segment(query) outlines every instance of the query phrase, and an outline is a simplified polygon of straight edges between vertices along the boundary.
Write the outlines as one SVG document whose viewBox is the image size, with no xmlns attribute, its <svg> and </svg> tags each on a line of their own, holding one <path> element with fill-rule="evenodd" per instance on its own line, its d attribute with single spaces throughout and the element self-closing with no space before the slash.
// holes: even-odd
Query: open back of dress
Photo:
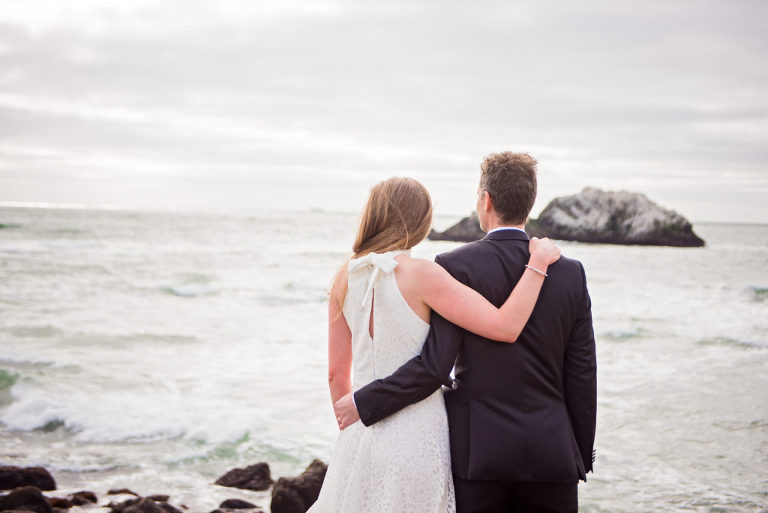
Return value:
<svg viewBox="0 0 768 513">
<path fill-rule="evenodd" d="M 380 254 L 373 253 L 350 262 L 348 288 L 343 308 L 343 313 L 352 334 L 353 368 L 353 387 L 357 389 L 376 379 L 388 376 L 403 364 L 421 352 L 429 327 L 410 307 L 400 292 L 395 278 L 396 256 L 407 253 L 405 250 Z"/>
</svg>

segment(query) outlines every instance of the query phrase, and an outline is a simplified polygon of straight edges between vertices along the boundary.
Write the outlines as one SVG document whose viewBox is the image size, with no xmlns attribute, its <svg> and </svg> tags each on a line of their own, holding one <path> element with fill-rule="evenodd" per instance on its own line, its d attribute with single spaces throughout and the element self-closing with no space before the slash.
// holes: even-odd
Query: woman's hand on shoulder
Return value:
<svg viewBox="0 0 768 513">
<path fill-rule="evenodd" d="M 529 252 L 533 262 L 545 267 L 551 265 L 559 259 L 561 255 L 561 250 L 548 238 L 544 238 L 532 237 L 529 243 Z"/>
</svg>

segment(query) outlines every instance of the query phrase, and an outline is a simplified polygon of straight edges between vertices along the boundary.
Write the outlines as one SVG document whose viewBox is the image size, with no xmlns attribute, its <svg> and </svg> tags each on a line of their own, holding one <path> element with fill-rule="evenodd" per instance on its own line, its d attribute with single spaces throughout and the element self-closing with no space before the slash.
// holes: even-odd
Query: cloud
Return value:
<svg viewBox="0 0 768 513">
<path fill-rule="evenodd" d="M 332 191 L 363 188 L 390 174 L 410 174 L 432 185 L 438 210 L 460 212 L 474 187 L 481 155 L 501 149 L 531 150 L 541 162 L 542 203 L 556 194 L 572 193 L 587 185 L 634 189 L 667 197 L 693 218 L 710 215 L 698 198 L 715 194 L 718 180 L 741 184 L 730 195 L 729 219 L 768 218 L 762 210 L 742 205 L 754 197 L 748 192 L 766 186 L 768 42 L 763 25 L 768 9 L 763 2 L 546 2 L 387 2 L 194 2 L 75 3 L 29 2 L 5 9 L 0 35 L 0 200 L 14 200 L 3 180 L 21 170 L 31 173 L 26 186 L 15 185 L 12 193 L 46 200 L 41 185 L 67 172 L 113 177 L 100 186 L 88 185 L 95 204 L 114 180 L 188 179 L 189 202 L 204 201 L 211 177 L 264 189 L 275 185 L 275 174 L 295 178 L 303 196 L 330 209 L 344 200 Z"/>
</svg>

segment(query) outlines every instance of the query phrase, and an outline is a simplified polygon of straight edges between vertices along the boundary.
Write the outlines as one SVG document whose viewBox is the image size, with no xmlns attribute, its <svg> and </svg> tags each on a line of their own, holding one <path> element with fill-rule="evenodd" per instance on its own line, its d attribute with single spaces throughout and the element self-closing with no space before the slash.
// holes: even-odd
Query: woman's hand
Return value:
<svg viewBox="0 0 768 513">
<path fill-rule="evenodd" d="M 539 266 L 546 267 L 557 261 L 561 255 L 561 250 L 548 238 L 544 238 L 532 237 L 529 243 L 529 252 L 531 256 L 531 261 L 534 265 L 538 264 Z"/>
</svg>

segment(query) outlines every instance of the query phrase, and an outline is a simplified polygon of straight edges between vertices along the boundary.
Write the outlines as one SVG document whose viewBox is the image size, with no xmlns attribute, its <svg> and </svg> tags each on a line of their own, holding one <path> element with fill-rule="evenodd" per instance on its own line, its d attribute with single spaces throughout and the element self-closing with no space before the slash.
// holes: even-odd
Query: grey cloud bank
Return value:
<svg viewBox="0 0 768 513">
<path fill-rule="evenodd" d="M 768 26 L 768 8 L 764 2 L 591 2 L 377 3 L 357 2 L 182 2 L 113 4 L 80 1 L 76 7 L 34 0 L 21 6 L 2 6 L 0 21 L 0 202 L 58 202 L 136 206 L 309 208 L 357 211 L 370 184 L 391 175 L 411 175 L 431 189 L 438 213 L 466 214 L 473 206 L 479 161 L 485 153 L 508 149 L 530 152 L 540 160 L 540 209 L 554 196 L 574 193 L 586 186 L 639 191 L 695 220 L 767 222 L 768 166 Z"/>
</svg>

